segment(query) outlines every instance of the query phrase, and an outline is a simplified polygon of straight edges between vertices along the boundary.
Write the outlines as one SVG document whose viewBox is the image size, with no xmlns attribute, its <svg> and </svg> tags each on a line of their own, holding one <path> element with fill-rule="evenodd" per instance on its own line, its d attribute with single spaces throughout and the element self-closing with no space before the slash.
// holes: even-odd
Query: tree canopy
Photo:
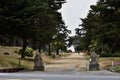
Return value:
<svg viewBox="0 0 120 80">
<path fill-rule="evenodd" d="M 31 42 L 31 41 L 39 43 L 40 45 L 47 44 L 53 41 L 53 36 L 55 36 L 59 32 L 63 31 L 61 32 L 67 31 L 67 27 L 65 27 L 64 22 L 64 21 L 62 20 L 61 13 L 57 11 L 57 10 L 61 8 L 63 3 L 66 1 L 64 0 L 2 0 L 0 4 L 0 36 L 7 35 L 15 37 L 18 37 L 22 39 L 23 43 L 22 59 L 23 57 L 24 59 L 24 52 L 29 42 Z"/>
<path fill-rule="evenodd" d="M 116 53 L 120 51 L 119 49 L 120 47 L 119 40 L 120 42 L 120 21 L 119 23 L 120 19 L 120 0 L 99 0 L 96 5 L 91 5 L 91 9 L 88 14 L 86 18 L 82 19 L 80 20 L 82 20 L 82 24 L 80 25 L 82 28 L 82 32 L 80 28 L 77 32 L 77 34 L 79 37 L 80 36 L 80 40 L 81 42 L 80 43 L 81 45 L 83 41 L 84 42 L 88 45 L 84 46 L 80 46 L 87 50 L 93 50 L 99 52 L 97 53 L 101 53 L 102 51 L 110 53 Z M 83 36 L 78 35 L 79 34 L 81 34 L 84 29 L 85 33 L 85 34 L 81 35 Z M 82 42 L 81 39 L 82 39 L 83 39 Z"/>
</svg>

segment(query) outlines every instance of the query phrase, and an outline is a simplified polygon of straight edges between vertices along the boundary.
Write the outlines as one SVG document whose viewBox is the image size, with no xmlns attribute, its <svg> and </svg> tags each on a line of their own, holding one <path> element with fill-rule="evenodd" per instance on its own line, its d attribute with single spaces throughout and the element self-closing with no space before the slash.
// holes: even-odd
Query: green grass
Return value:
<svg viewBox="0 0 120 80">
<path fill-rule="evenodd" d="M 6 46 L 8 47 L 4 46 L 0 46 L 0 67 L 1 69 L 6 68 L 20 67 L 24 67 L 24 68 L 29 70 L 30 68 L 30 70 L 33 69 L 34 63 L 34 56 L 32 57 L 27 57 L 24 59 L 20 59 L 21 56 L 17 53 L 21 48 L 22 47 L 12 47 Z M 56 60 L 51 57 L 44 54 L 42 54 L 43 61 L 47 64 L 53 63 L 51 62 L 54 60 Z M 4 55 L 4 52 L 8 52 L 10 54 L 8 55 Z M 19 59 L 20 61 L 20 66 L 19 63 Z M 35 52 L 34 53 L 35 55 Z"/>
<path fill-rule="evenodd" d="M 27 57 L 26 59 L 20 60 L 21 62 L 21 66 L 19 66 L 19 61 L 20 55 L 15 52 L 17 52 L 22 48 L 18 47 L 12 47 L 6 46 L 8 47 L 4 46 L 1 46 L 0 49 L 0 68 L 7 68 L 18 67 L 22 67 L 29 68 L 33 67 L 33 59 L 35 58 L 31 58 Z M 10 54 L 8 55 L 4 55 L 4 52 L 8 52 Z M 32 59 L 32 60 L 31 61 L 31 59 Z"/>
<path fill-rule="evenodd" d="M 114 70 L 117 72 L 120 72 L 120 65 L 118 66 L 116 66 Z"/>
</svg>

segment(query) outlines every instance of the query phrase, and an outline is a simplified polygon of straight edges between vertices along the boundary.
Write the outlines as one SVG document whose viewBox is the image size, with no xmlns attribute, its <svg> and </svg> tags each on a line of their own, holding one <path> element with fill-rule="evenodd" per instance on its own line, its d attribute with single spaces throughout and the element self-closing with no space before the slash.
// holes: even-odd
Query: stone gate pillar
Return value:
<svg viewBox="0 0 120 80">
<path fill-rule="evenodd" d="M 89 70 L 99 70 L 99 59 L 98 55 L 94 52 L 92 52 L 90 56 L 89 66 Z"/>
<path fill-rule="evenodd" d="M 38 52 L 35 56 L 34 63 L 34 70 L 37 71 L 45 71 L 45 65 L 40 54 Z"/>
</svg>

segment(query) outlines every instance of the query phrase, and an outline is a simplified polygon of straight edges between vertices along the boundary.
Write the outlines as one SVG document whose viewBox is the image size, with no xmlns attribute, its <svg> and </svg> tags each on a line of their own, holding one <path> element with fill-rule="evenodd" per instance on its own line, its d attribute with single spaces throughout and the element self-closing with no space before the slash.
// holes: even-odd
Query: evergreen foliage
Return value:
<svg viewBox="0 0 120 80">
<path fill-rule="evenodd" d="M 25 54 L 24 54 L 26 49 L 29 43 L 29 46 L 33 43 L 39 44 L 39 50 L 40 48 L 40 47 L 50 43 L 54 41 L 53 36 L 54 36 L 60 32 L 65 32 L 68 31 L 66 26 L 65 25 L 63 19 L 62 21 L 61 13 L 57 11 L 57 10 L 61 8 L 63 3 L 66 1 L 64 0 L 1 0 L 0 5 L 0 40 L 5 40 L 2 38 L 7 37 L 5 38 L 9 40 L 10 39 L 6 36 L 11 36 L 13 40 L 14 39 L 22 39 L 22 51 L 21 58 L 25 58 Z M 67 33 L 65 35 L 69 33 L 67 32 Z M 1 42 L 0 46 L 2 44 Z"/>
<path fill-rule="evenodd" d="M 82 19 L 80 20 L 82 20 L 82 24 L 80 25 L 82 28 L 77 30 L 76 33 L 77 31 L 77 36 L 80 36 L 80 44 L 84 44 L 82 42 L 86 43 L 83 45 L 85 46 L 79 46 L 86 50 L 87 50 L 91 51 L 89 50 L 95 51 L 99 54 L 103 51 L 107 53 L 112 53 L 110 54 L 120 52 L 120 42 L 119 44 L 120 38 L 120 9 L 120 0 L 99 0 L 96 5 L 91 5 L 91 9 L 88 14 L 86 18 Z M 85 31 L 85 33 L 82 32 Z M 79 35 L 80 34 L 82 35 Z"/>
</svg>

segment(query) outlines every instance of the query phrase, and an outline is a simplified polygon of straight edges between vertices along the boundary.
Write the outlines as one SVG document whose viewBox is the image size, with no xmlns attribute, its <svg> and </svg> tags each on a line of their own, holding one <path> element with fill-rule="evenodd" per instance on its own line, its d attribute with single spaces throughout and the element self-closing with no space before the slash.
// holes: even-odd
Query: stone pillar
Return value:
<svg viewBox="0 0 120 80">
<path fill-rule="evenodd" d="M 34 60 L 34 70 L 37 71 L 45 71 L 45 65 L 40 54 L 38 53 L 37 53 Z"/>
<path fill-rule="evenodd" d="M 90 56 L 89 66 L 89 70 L 99 70 L 99 59 L 98 55 L 94 52 L 92 52 Z"/>
</svg>

